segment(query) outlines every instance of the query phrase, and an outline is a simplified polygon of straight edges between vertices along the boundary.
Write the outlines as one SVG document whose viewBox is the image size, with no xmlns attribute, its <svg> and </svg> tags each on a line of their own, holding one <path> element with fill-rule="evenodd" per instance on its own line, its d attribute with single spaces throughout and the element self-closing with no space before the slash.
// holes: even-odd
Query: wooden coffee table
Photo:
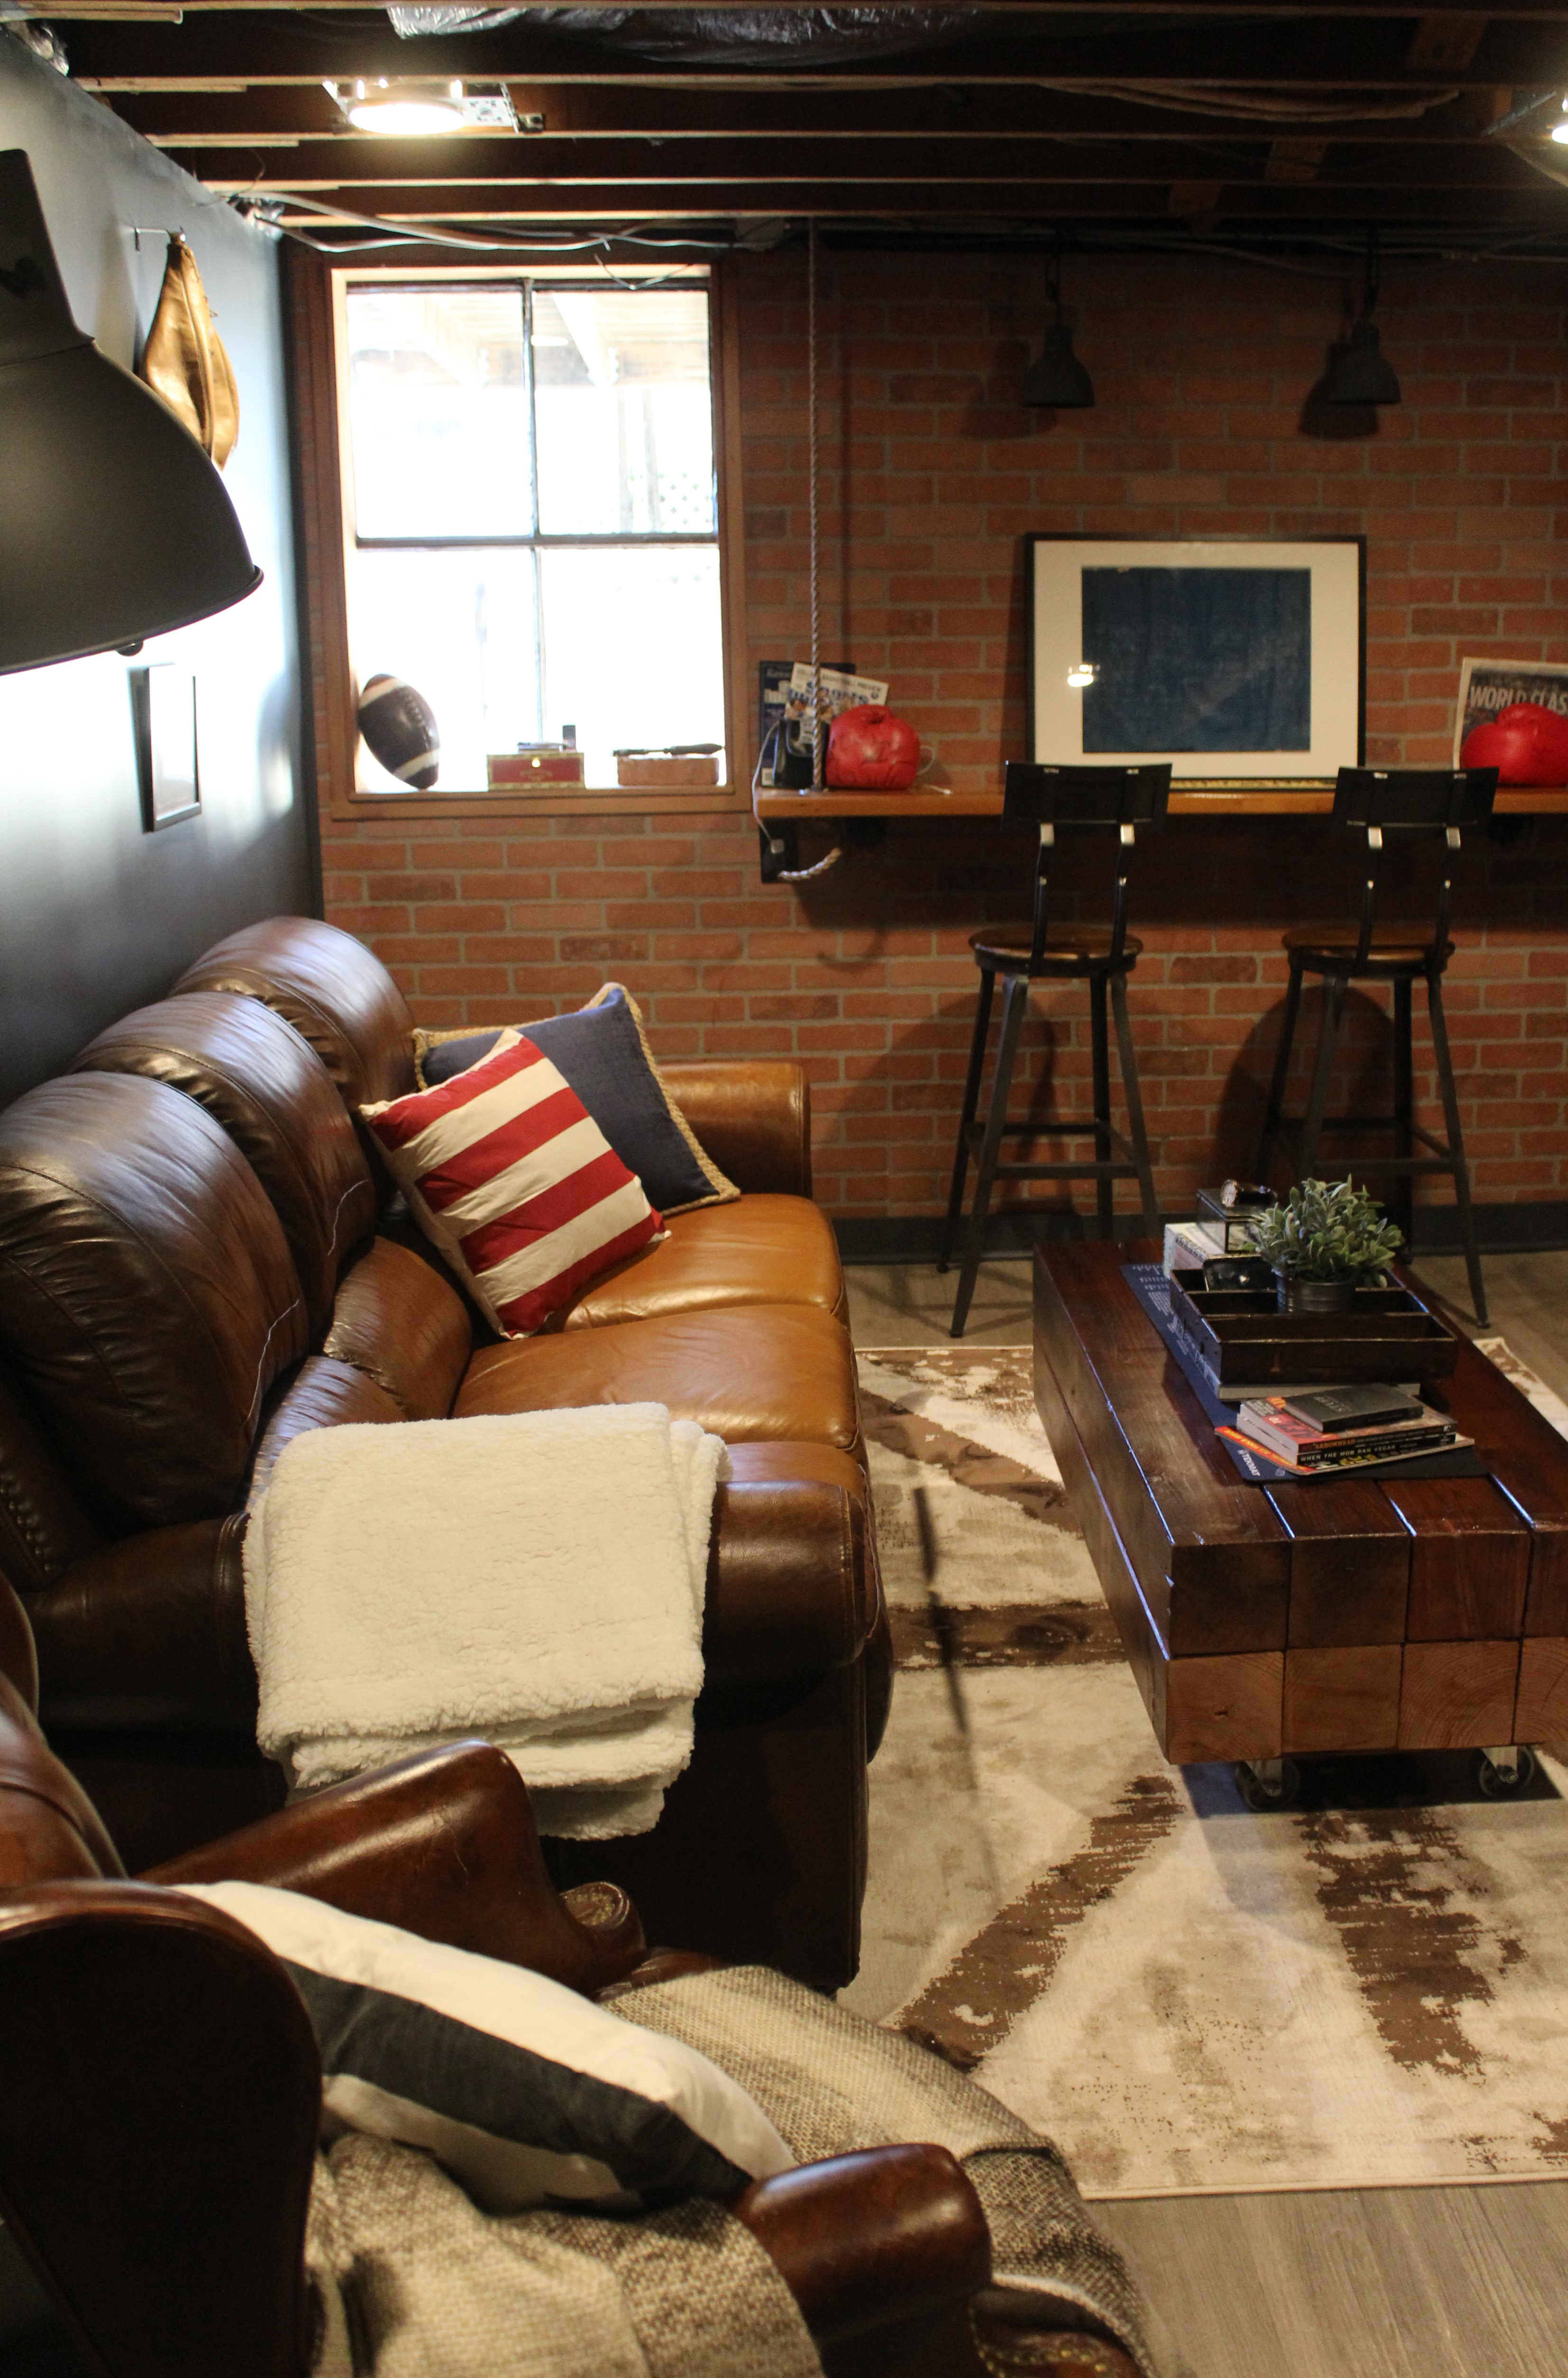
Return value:
<svg viewBox="0 0 1568 2378">
<path fill-rule="evenodd" d="M 1490 1363 L 1462 1343 L 1454 1377 L 1436 1390 L 1487 1466 L 1487 1477 L 1344 1477 L 1262 1487 L 1242 1483 L 1190 1386 L 1121 1275 L 1126 1260 L 1158 1260 L 1156 1245 L 1091 1243 L 1036 1250 L 1034 1370 L 1038 1408 L 1163 1752 L 1171 1762 L 1242 1761 L 1263 1798 L 1288 1796 L 1292 1755 L 1475 1747 L 1488 1753 L 1482 1783 L 1506 1791 L 1530 1771 L 1512 1747 L 1568 1736 L 1568 1445 Z"/>
</svg>

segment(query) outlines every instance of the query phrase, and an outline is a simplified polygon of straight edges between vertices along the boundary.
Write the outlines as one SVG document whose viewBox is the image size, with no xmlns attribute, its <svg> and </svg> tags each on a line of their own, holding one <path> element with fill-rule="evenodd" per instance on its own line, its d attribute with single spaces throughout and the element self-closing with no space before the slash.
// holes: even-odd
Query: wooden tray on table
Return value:
<svg viewBox="0 0 1568 2378">
<path fill-rule="evenodd" d="M 1244 1385 L 1416 1381 L 1450 1375 L 1458 1350 L 1454 1335 L 1414 1292 L 1403 1287 L 1359 1290 L 1354 1310 L 1342 1315 L 1279 1313 L 1270 1292 L 1206 1289 L 1202 1270 L 1177 1270 L 1171 1276 L 1171 1313 L 1204 1367 L 1220 1385 Z"/>
</svg>

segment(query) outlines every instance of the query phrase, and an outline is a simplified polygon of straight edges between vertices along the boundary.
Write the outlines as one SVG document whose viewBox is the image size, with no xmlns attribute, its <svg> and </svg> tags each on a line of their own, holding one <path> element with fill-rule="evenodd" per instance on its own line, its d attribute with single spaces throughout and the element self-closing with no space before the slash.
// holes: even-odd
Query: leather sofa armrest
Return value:
<svg viewBox="0 0 1568 2378">
<path fill-rule="evenodd" d="M 718 1490 L 711 1544 L 703 1631 L 706 1688 L 819 1677 L 859 1656 L 877 1615 L 877 1595 L 867 1557 L 865 1507 L 843 1488 L 815 1480 L 734 1483 Z"/>
<path fill-rule="evenodd" d="M 147 1531 L 87 1555 L 28 1605 L 38 1652 L 44 1727 L 170 1726 L 254 1735 L 258 1690 L 245 1631 L 243 1566 L 245 1515 Z M 710 1682 L 717 1686 L 819 1675 L 856 1657 L 876 1615 L 867 1560 L 864 1506 L 837 1487 L 806 1480 L 738 1483 L 721 1488 L 715 1506 L 702 1640 Z"/>
<path fill-rule="evenodd" d="M 830 2344 L 882 2327 L 932 2316 L 965 2301 L 991 2278 L 990 2238 L 980 2201 L 961 2166 L 946 2149 L 933 2144 L 894 2144 L 837 2156 L 750 2185 L 732 2208 L 758 2240 L 786 2281 L 816 2341 Z"/>
<path fill-rule="evenodd" d="M 660 1071 L 669 1093 L 711 1159 L 742 1192 L 790 1194 L 809 1198 L 812 1193 L 809 1086 L 804 1069 L 793 1060 L 720 1061 L 698 1060 L 661 1063 Z"/>
<path fill-rule="evenodd" d="M 45 1728 L 172 1727 L 255 1735 L 258 1687 L 246 1638 L 243 1570 L 244 1515 L 157 1529 L 108 1544 L 83 1556 L 28 1603 L 41 1676 L 41 1708 Z"/>
<path fill-rule="evenodd" d="M 1103 2331 L 1080 2326 L 1078 2308 L 1049 2293 L 991 2286 L 991 2243 L 983 2209 L 967 2175 L 949 2151 L 931 2144 L 904 2144 L 841 2156 L 749 2186 L 731 2208 L 761 2244 L 790 2288 L 833 2378 L 879 2378 L 894 2367 L 940 2368 L 952 2378 L 1137 2378 L 1133 2363 Z"/>
<path fill-rule="evenodd" d="M 177 1890 L 185 1883 L 240 1880 L 286 1888 L 442 1942 L 522 1965 L 587 1993 L 634 1968 L 645 1952 L 641 1927 L 625 1893 L 613 1884 L 585 1884 L 563 1900 L 545 1868 L 525 1784 L 504 1752 L 473 1740 L 412 1755 L 364 1777 L 328 1789 L 151 1870 L 142 1879 Z"/>
</svg>

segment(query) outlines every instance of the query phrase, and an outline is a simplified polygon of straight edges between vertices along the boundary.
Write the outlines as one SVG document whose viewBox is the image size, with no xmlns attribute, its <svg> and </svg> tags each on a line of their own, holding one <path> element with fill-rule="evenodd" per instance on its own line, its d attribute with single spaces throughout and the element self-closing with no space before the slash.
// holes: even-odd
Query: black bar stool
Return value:
<svg viewBox="0 0 1568 2378">
<path fill-rule="evenodd" d="M 1126 1002 L 1126 983 L 1143 946 L 1126 929 L 1128 881 L 1137 828 L 1156 829 L 1165 823 L 1171 775 L 1169 763 L 1128 767 L 1060 766 L 1010 762 L 1005 771 L 1004 825 L 1026 822 L 1038 827 L 1033 925 L 982 931 L 969 937 L 979 971 L 978 1002 L 940 1268 L 949 1269 L 959 1231 L 969 1159 L 976 1157 L 976 1179 L 950 1334 L 963 1336 L 983 1250 L 993 1184 L 999 1180 L 1095 1180 L 1101 1236 L 1111 1235 L 1115 1180 L 1137 1178 L 1146 1231 L 1157 1233 L 1159 1224 Z M 1013 1070 L 1031 981 L 1086 980 L 1089 986 L 1093 1074 L 1093 1116 L 1011 1123 L 1006 1118 Z M 1070 930 L 1047 940 L 1047 866 L 1059 828 L 1115 833 L 1116 877 L 1111 925 Z M 1079 1162 L 1001 1162 L 1003 1139 L 1093 1138 L 1095 1158 Z M 1125 1137 L 1111 1123 L 1107 1005 L 1108 985 L 1130 1128 Z M 1004 979 L 1000 1036 L 985 1123 L 976 1119 L 997 976 Z"/>
<path fill-rule="evenodd" d="M 1394 1175 L 1398 1187 L 1389 1202 L 1409 1244 L 1413 1179 L 1419 1174 L 1448 1173 L 1453 1181 L 1475 1316 L 1485 1325 L 1488 1315 L 1453 1068 L 1440 984 L 1454 947 L 1449 933 L 1452 877 L 1444 865 L 1434 929 L 1428 941 L 1394 929 L 1380 937 L 1376 931 L 1377 869 L 1388 840 L 1443 836 L 1448 854 L 1459 851 L 1463 825 L 1483 823 L 1491 812 L 1498 771 L 1392 771 L 1344 768 L 1338 774 L 1331 826 L 1364 836 L 1368 862 L 1358 930 L 1311 927 L 1291 930 L 1282 937 L 1290 969 L 1282 1039 L 1275 1067 L 1257 1160 L 1259 1179 L 1264 1179 L 1271 1148 L 1280 1148 L 1300 1180 L 1318 1173 L 1322 1134 L 1379 1129 L 1393 1133 L 1394 1154 L 1359 1159 L 1357 1169 Z M 1384 980 L 1393 986 L 1394 1094 L 1391 1112 L 1331 1116 L 1326 1111 L 1334 1058 L 1349 983 Z M 1448 1136 L 1443 1141 L 1416 1123 L 1413 1113 L 1412 984 L 1425 979 L 1435 1064 Z M 1283 1105 L 1304 979 L 1309 973 L 1323 980 L 1323 1011 L 1307 1110 L 1299 1119 L 1284 1116 Z"/>
</svg>

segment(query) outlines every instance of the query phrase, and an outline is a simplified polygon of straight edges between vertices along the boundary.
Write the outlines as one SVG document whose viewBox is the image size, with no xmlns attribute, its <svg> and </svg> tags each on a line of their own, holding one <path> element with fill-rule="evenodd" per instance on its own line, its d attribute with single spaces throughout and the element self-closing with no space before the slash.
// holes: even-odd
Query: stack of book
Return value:
<svg viewBox="0 0 1568 2378">
<path fill-rule="evenodd" d="M 1464 1447 L 1472 1441 L 1459 1435 L 1452 1418 L 1401 1389 L 1377 1384 L 1254 1396 L 1239 1403 L 1234 1427 L 1222 1426 L 1218 1433 L 1233 1438 L 1275 1463 L 1304 1475 L 1419 1457 Z"/>
</svg>

